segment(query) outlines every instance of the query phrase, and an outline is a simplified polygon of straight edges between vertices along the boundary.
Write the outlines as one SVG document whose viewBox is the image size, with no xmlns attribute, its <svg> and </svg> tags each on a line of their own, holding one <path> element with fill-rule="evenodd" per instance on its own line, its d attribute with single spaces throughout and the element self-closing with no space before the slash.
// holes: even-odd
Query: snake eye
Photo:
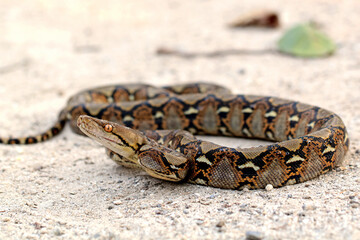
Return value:
<svg viewBox="0 0 360 240">
<path fill-rule="evenodd" d="M 104 126 L 104 130 L 107 132 L 111 132 L 113 130 L 113 126 L 109 124 L 107 124 Z"/>
</svg>

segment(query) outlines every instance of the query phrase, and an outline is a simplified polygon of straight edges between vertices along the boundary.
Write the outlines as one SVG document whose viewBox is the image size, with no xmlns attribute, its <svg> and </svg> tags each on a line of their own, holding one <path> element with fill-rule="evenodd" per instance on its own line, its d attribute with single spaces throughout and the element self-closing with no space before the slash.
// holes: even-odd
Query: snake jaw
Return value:
<svg viewBox="0 0 360 240">
<path fill-rule="evenodd" d="M 125 158 L 137 163 L 138 159 L 138 151 L 140 148 L 139 144 L 147 142 L 145 137 L 139 132 L 133 130 L 122 125 L 111 122 L 104 120 L 102 120 L 85 115 L 80 115 L 77 120 L 77 125 L 82 132 L 99 143 L 110 149 Z M 109 123 L 112 127 L 112 131 L 108 131 L 107 126 L 108 128 Z"/>
</svg>

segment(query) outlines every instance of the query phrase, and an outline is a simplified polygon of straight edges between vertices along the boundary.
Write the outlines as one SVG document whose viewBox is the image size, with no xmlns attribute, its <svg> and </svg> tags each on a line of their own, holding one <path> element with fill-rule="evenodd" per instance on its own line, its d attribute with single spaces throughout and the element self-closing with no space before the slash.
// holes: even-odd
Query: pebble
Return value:
<svg viewBox="0 0 360 240">
<path fill-rule="evenodd" d="M 44 227 L 40 224 L 41 223 L 36 222 L 34 224 L 35 229 L 39 230 L 40 229 Z"/>
<path fill-rule="evenodd" d="M 166 211 L 162 209 L 159 209 L 155 211 L 155 214 L 158 215 L 165 215 L 166 213 Z"/>
<path fill-rule="evenodd" d="M 314 205 L 307 205 L 305 204 L 302 206 L 303 210 L 315 210 L 317 207 Z"/>
<path fill-rule="evenodd" d="M 217 196 L 213 194 L 208 197 L 209 199 L 213 199 Z"/>
<path fill-rule="evenodd" d="M 201 195 L 198 193 L 194 193 L 194 196 L 199 198 Z"/>
<path fill-rule="evenodd" d="M 246 234 L 246 240 L 260 240 L 264 238 L 264 237 L 262 233 L 257 231 L 247 231 Z"/>
<path fill-rule="evenodd" d="M 225 226 L 225 221 L 221 221 L 223 220 L 219 221 L 216 225 L 216 227 L 222 228 L 221 227 Z"/>
<path fill-rule="evenodd" d="M 117 200 L 113 201 L 113 204 L 116 205 L 121 205 L 122 203 L 122 201 L 120 200 Z"/>
<path fill-rule="evenodd" d="M 359 208 L 360 207 L 360 203 L 356 201 L 352 200 L 350 202 L 350 206 L 353 208 Z"/>
<path fill-rule="evenodd" d="M 64 234 L 64 233 L 59 230 L 60 229 L 55 229 L 54 232 L 55 237 L 56 236 L 60 236 Z"/>
<path fill-rule="evenodd" d="M 201 199 L 199 200 L 200 204 L 205 205 L 210 205 L 211 203 L 211 201 L 208 201 L 204 199 Z"/>
<path fill-rule="evenodd" d="M 39 164 L 34 164 L 33 167 L 33 171 L 39 171 L 45 168 L 43 165 Z"/>
<path fill-rule="evenodd" d="M 270 191 L 273 190 L 273 185 L 269 184 L 267 184 L 265 188 L 266 191 Z"/>
<path fill-rule="evenodd" d="M 196 224 L 198 225 L 202 225 L 204 222 L 204 220 L 202 219 L 196 219 Z"/>
</svg>

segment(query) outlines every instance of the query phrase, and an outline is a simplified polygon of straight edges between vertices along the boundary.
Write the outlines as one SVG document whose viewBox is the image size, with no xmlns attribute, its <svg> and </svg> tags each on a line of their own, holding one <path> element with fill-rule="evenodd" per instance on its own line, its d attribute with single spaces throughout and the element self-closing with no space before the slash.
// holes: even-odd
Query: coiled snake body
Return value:
<svg viewBox="0 0 360 240">
<path fill-rule="evenodd" d="M 66 107 L 62 110 L 56 123 L 51 129 L 39 135 L 20 138 L 0 138 L 0 144 L 29 144 L 44 141 L 58 134 L 63 128 L 67 120 L 75 133 L 84 133 L 105 146 L 108 154 L 113 160 L 124 166 L 141 168 L 154 177 L 172 181 L 186 181 L 198 184 L 230 189 L 255 188 L 263 188 L 268 184 L 278 187 L 306 181 L 326 172 L 342 162 L 349 146 L 349 141 L 344 123 L 336 114 L 321 108 L 301 103 L 277 98 L 245 95 L 233 95 L 227 89 L 212 84 L 197 83 L 159 88 L 143 85 L 125 85 L 101 87 L 81 92 L 70 98 Z M 213 143 L 196 139 L 192 134 L 201 134 L 220 135 L 263 139 L 278 142 L 271 145 L 238 149 L 221 146 Z"/>
</svg>

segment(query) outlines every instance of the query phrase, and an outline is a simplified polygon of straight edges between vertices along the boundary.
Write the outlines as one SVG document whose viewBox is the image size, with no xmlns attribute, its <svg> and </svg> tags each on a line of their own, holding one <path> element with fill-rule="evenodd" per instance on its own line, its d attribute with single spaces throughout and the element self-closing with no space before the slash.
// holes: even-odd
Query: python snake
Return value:
<svg viewBox="0 0 360 240">
<path fill-rule="evenodd" d="M 196 83 L 158 88 L 147 85 L 135 84 L 100 87 L 80 92 L 69 99 L 67 106 L 60 113 L 57 122 L 48 130 L 38 135 L 19 138 L 0 138 L 0 144 L 28 144 L 42 142 L 60 133 L 68 120 L 73 131 L 80 134 L 84 133 L 105 146 L 107 154 L 121 166 L 141 168 L 153 177 L 178 182 L 182 181 L 222 188 L 241 189 L 245 187 L 250 189 L 263 188 L 269 184 L 277 187 L 306 181 L 330 170 L 342 162 L 349 146 L 349 141 L 345 125 L 339 116 L 321 108 L 293 101 L 278 98 L 247 95 L 232 95 L 228 89 L 215 85 L 203 83 Z M 219 135 L 263 139 L 276 142 L 270 145 L 247 148 L 231 148 L 196 139 L 193 134 Z"/>
</svg>

